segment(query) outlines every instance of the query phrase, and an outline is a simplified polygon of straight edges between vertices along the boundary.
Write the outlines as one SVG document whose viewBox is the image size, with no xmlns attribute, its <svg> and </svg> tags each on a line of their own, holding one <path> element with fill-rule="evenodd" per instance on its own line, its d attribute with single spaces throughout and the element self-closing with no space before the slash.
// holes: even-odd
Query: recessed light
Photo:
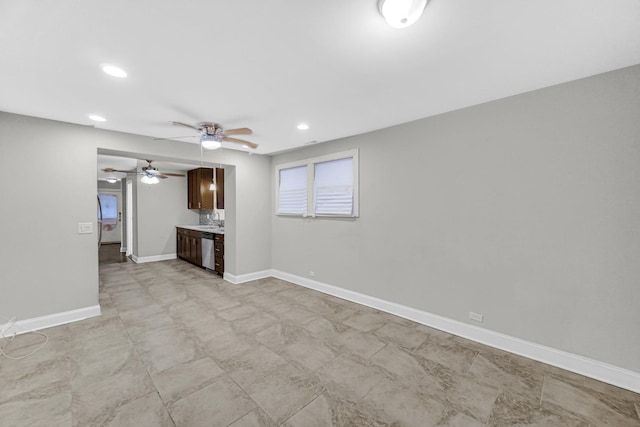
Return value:
<svg viewBox="0 0 640 427">
<path fill-rule="evenodd" d="M 114 77 L 123 78 L 127 77 L 127 73 L 122 69 L 116 66 L 109 64 L 102 64 L 102 69 L 105 73 L 110 75 Z"/>
<path fill-rule="evenodd" d="M 90 114 L 88 117 L 92 120 L 100 122 L 105 122 L 106 120 L 105 118 L 99 115 L 94 114 Z"/>
<path fill-rule="evenodd" d="M 379 0 L 378 5 L 381 13 L 389 25 L 395 28 L 404 28 L 410 26 L 418 20 L 422 14 L 429 0 L 413 0 L 409 1 L 403 0 Z"/>
<path fill-rule="evenodd" d="M 309 129 L 309 125 L 305 123 L 301 123 L 297 125 L 297 129 L 302 130 L 307 130 Z"/>
</svg>

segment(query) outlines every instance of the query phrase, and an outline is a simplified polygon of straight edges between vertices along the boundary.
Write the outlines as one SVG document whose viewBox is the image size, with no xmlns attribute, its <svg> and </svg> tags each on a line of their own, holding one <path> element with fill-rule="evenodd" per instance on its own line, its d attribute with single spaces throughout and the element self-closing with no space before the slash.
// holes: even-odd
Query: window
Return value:
<svg viewBox="0 0 640 427">
<path fill-rule="evenodd" d="M 302 215 L 306 213 L 307 207 L 307 165 L 285 169 L 281 169 L 279 175 L 279 196 L 278 213 L 283 214 Z"/>
<path fill-rule="evenodd" d="M 119 211 L 118 204 L 118 199 L 116 195 L 110 194 L 99 194 L 98 217 L 104 230 L 109 231 L 115 229 L 118 224 Z"/>
<path fill-rule="evenodd" d="M 358 217 L 358 153 L 357 149 L 276 166 L 276 215 L 354 217 Z"/>
<path fill-rule="evenodd" d="M 101 212 L 101 218 L 104 220 L 114 220 L 118 218 L 118 209 L 117 196 L 110 194 L 99 194 L 98 196 L 100 200 Z"/>
<path fill-rule="evenodd" d="M 315 164 L 314 179 L 314 214 L 321 214 L 353 216 L 353 157 L 323 162 Z"/>
</svg>

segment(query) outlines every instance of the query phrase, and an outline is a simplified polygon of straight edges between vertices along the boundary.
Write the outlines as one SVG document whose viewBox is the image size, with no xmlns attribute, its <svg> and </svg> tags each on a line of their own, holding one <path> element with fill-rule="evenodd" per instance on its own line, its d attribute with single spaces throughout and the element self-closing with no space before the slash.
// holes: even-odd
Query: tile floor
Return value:
<svg viewBox="0 0 640 427">
<path fill-rule="evenodd" d="M 121 263 L 101 265 L 100 295 L 103 316 L 45 330 L 51 340 L 42 350 L 23 360 L 0 359 L 0 425 L 7 426 L 304 426 L 507 426 L 518 425 L 571 426 L 640 426 L 640 395 L 487 347 L 378 311 L 275 279 L 266 279 L 234 286 L 200 269 L 178 260 L 146 264 Z M 13 356 L 32 349 L 40 337 L 24 334 L 6 345 Z"/>
</svg>

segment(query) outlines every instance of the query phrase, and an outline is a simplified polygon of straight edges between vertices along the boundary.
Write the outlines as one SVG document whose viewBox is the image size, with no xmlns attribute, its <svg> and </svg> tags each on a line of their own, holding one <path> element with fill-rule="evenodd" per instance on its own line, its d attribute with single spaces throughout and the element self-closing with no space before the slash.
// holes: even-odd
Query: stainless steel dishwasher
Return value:
<svg viewBox="0 0 640 427">
<path fill-rule="evenodd" d="M 201 244 L 202 252 L 202 266 L 209 270 L 215 270 L 215 262 L 214 239 L 214 233 L 202 232 Z"/>
</svg>

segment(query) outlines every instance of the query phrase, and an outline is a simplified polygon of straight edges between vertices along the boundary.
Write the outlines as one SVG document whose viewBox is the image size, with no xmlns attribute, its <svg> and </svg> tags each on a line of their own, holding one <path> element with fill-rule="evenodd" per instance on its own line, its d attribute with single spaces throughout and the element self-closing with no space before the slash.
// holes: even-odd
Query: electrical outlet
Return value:
<svg viewBox="0 0 640 427">
<path fill-rule="evenodd" d="M 475 321 L 479 322 L 483 322 L 483 314 L 479 314 L 474 312 L 469 312 L 469 318 Z"/>
<path fill-rule="evenodd" d="M 315 277 L 315 272 L 313 271 L 309 271 L 309 276 L 311 277 Z"/>
</svg>

